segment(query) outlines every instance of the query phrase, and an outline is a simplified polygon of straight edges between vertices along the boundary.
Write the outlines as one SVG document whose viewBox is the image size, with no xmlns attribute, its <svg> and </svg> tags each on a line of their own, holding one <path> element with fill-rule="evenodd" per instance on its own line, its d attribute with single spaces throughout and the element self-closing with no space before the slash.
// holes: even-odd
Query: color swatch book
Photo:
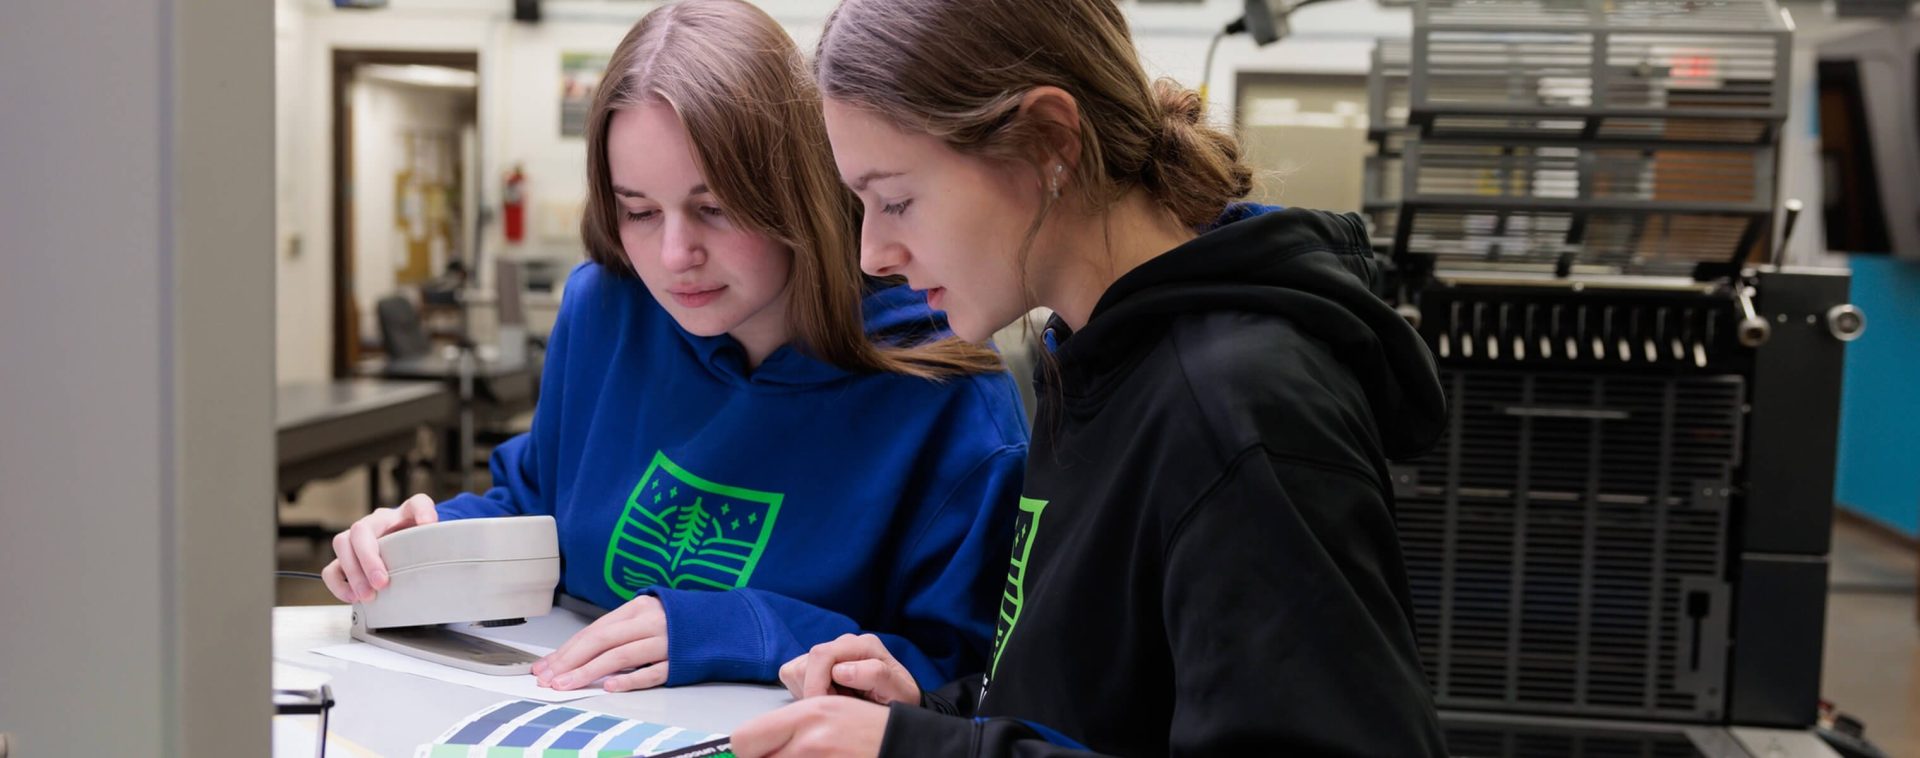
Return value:
<svg viewBox="0 0 1920 758">
<path fill-rule="evenodd" d="M 414 758 L 606 758 L 660 755 L 725 736 L 636 720 L 560 705 L 513 699 L 495 704 L 457 723 L 433 743 L 418 747 Z"/>
</svg>

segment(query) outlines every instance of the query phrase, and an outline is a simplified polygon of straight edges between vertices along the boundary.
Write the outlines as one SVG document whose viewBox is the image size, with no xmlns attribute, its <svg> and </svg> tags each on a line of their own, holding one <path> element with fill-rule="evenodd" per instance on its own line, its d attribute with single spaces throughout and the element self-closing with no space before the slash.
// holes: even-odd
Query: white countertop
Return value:
<svg viewBox="0 0 1920 758">
<path fill-rule="evenodd" d="M 510 697 L 499 693 L 339 660 L 314 653 L 314 649 L 349 642 L 350 607 L 344 605 L 275 607 L 273 621 L 275 662 L 327 675 L 336 702 L 328 729 L 334 737 L 328 755 L 354 755 L 356 747 L 375 755 L 410 756 L 418 745 L 429 743 L 466 716 Z M 786 690 L 771 685 L 705 684 L 693 686 L 599 695 L 566 703 L 573 707 L 696 730 L 726 733 L 754 716 L 791 702 Z M 556 648 L 588 621 L 581 615 L 556 607 L 552 613 L 519 626 L 485 630 L 484 636 Z M 312 718 L 291 716 L 282 719 Z"/>
</svg>

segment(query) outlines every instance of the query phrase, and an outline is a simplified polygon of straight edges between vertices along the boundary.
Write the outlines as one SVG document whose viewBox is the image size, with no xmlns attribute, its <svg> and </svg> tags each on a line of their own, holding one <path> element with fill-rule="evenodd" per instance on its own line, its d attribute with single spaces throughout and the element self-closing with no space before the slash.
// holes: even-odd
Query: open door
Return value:
<svg viewBox="0 0 1920 758">
<path fill-rule="evenodd" d="M 378 344 L 373 305 L 381 298 L 445 274 L 453 262 L 470 273 L 477 244 L 477 173 L 479 168 L 477 53 L 382 50 L 334 50 L 333 55 L 332 115 L 333 125 L 332 376 L 352 377 L 364 344 Z"/>
</svg>

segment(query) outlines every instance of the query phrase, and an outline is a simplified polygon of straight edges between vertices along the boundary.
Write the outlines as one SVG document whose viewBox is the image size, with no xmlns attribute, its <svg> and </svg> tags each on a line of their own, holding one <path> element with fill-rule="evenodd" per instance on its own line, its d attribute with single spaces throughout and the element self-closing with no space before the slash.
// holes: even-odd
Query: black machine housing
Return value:
<svg viewBox="0 0 1920 758">
<path fill-rule="evenodd" d="M 1383 293 L 1418 329 L 1436 358 L 1451 412 L 1449 431 L 1431 454 L 1392 466 L 1398 522 L 1410 579 L 1421 656 L 1455 755 L 1752 755 L 1732 735 L 1753 728 L 1805 733 L 1817 720 L 1843 350 L 1865 325 L 1850 301 L 1847 272 L 1777 267 L 1777 135 L 1786 110 L 1791 24 L 1770 0 L 1417 0 L 1411 41 L 1383 41 L 1374 54 L 1365 212 L 1396 274 Z"/>
<path fill-rule="evenodd" d="M 1450 403 L 1450 431 L 1432 454 L 1394 466 L 1397 512 L 1409 567 L 1423 661 L 1442 708 L 1606 718 L 1795 727 L 1812 725 L 1817 706 L 1843 345 L 1848 279 L 1842 272 L 1768 270 L 1754 273 L 1755 314 L 1770 325 L 1768 339 L 1754 348 L 1740 342 L 1743 310 L 1724 282 L 1589 285 L 1578 281 L 1464 281 L 1437 277 L 1408 290 L 1421 333 L 1436 356 Z"/>
</svg>

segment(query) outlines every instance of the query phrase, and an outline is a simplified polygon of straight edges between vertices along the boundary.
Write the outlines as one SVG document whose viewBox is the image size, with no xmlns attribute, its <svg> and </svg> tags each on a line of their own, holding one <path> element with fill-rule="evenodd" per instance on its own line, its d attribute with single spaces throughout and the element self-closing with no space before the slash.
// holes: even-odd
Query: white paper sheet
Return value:
<svg viewBox="0 0 1920 758">
<path fill-rule="evenodd" d="M 272 684 L 275 689 L 313 690 L 331 681 L 331 674 L 275 660 L 272 666 Z"/>
<path fill-rule="evenodd" d="M 539 686 L 533 675 L 498 676 L 478 673 L 420 659 L 364 642 L 350 643 L 314 649 L 315 653 L 343 660 L 501 693 L 520 698 L 550 703 L 565 702 L 605 694 L 599 681 L 571 691 L 559 691 Z M 550 653 L 552 649 L 521 643 L 505 643 L 538 655 Z"/>
</svg>

